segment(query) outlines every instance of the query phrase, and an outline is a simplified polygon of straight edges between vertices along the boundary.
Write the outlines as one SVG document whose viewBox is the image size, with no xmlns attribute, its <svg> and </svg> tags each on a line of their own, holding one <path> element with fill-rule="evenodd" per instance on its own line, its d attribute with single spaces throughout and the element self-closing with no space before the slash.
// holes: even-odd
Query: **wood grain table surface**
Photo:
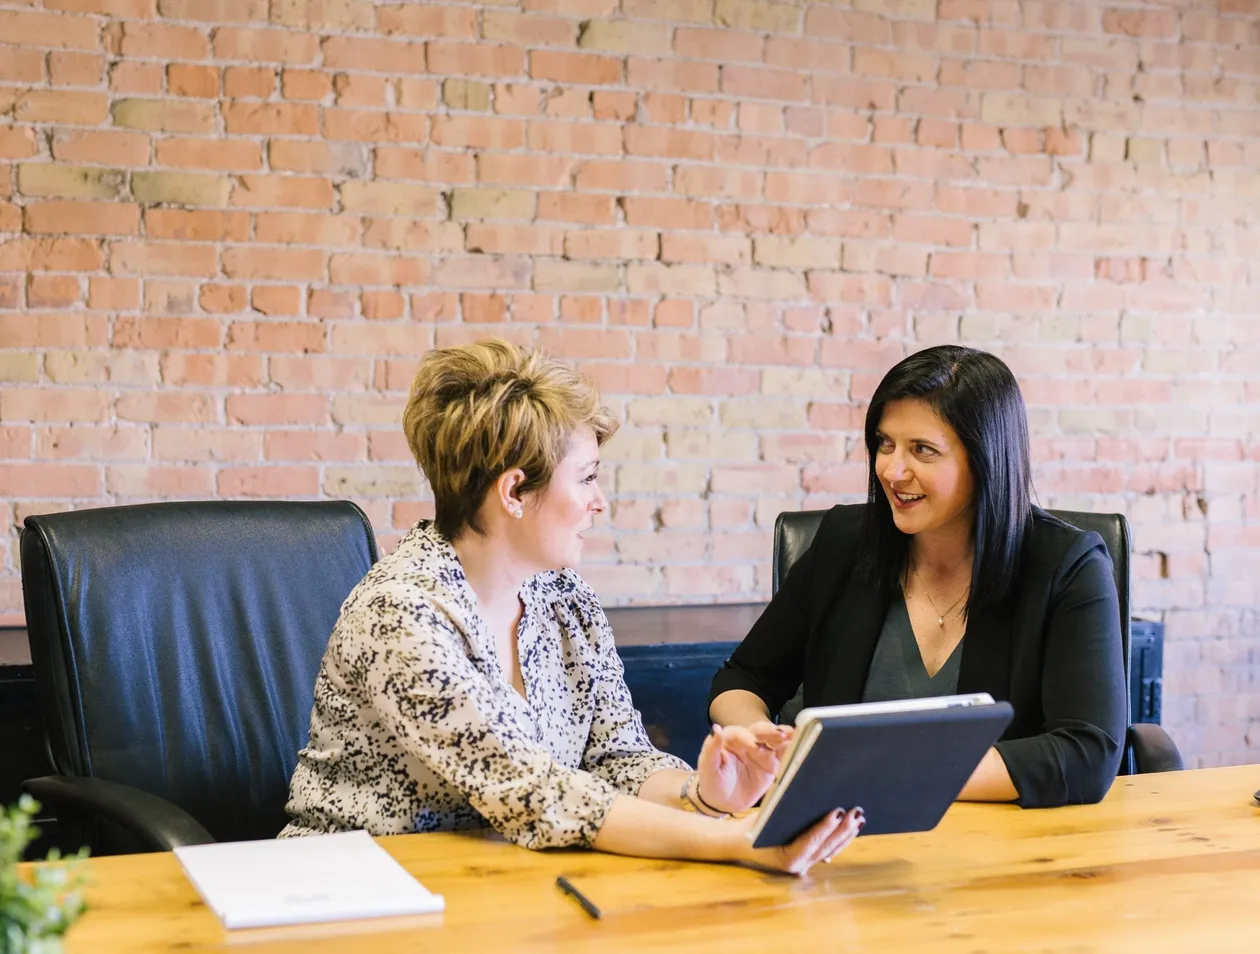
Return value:
<svg viewBox="0 0 1260 954">
<path fill-rule="evenodd" d="M 89 910 L 68 936 L 69 954 L 136 954 L 238 950 L 316 954 L 351 952 L 530 952 L 609 951 L 770 953 L 835 951 L 1065 954 L 1254 951 L 1260 940 L 1260 810 L 1251 795 L 1260 785 L 1260 765 L 1121 778 L 1101 805 L 1025 811 L 1008 805 L 957 804 L 933 832 L 862 838 L 834 861 L 800 880 L 739 867 L 624 858 L 583 851 L 531 852 L 480 834 L 431 834 L 383 838 L 382 845 L 428 888 L 446 896 L 443 916 L 227 933 L 200 900 L 170 853 L 92 859 Z M 565 874 L 603 910 L 603 919 L 595 922 L 554 886 L 557 874 Z"/>
</svg>

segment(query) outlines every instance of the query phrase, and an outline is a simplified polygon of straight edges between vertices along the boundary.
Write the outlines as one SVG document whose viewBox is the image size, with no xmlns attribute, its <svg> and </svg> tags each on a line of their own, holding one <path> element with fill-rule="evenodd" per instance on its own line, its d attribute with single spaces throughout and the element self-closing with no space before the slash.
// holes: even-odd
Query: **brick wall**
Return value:
<svg viewBox="0 0 1260 954">
<path fill-rule="evenodd" d="M 1126 512 L 1135 528 L 1136 609 L 1168 624 L 1166 718 L 1193 762 L 1238 761 L 1260 753 L 1260 185 L 1260 1 L 1123 4 L 997 0 L 855 0 L 833 4 L 750 0 L 528 0 L 476 4 L 282 0 L 0 0 L 0 495 L 14 528 L 28 512 L 175 497 L 352 497 L 366 508 L 387 546 L 428 507 L 397 426 L 409 376 L 424 350 L 489 334 L 540 344 L 577 362 L 602 384 L 625 425 L 607 453 L 612 512 L 585 572 L 609 603 L 750 600 L 768 595 L 769 527 L 778 511 L 858 498 L 863 489 L 862 402 L 891 363 L 924 344 L 956 340 L 998 351 L 1017 371 L 1029 401 L 1042 503 Z M 22 619 L 14 544 L 0 562 L 0 622 Z"/>
</svg>

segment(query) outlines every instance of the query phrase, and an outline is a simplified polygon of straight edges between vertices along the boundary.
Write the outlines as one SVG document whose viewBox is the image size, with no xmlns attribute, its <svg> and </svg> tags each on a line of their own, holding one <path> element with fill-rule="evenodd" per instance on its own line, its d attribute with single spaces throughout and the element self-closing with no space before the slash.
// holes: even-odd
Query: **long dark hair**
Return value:
<svg viewBox="0 0 1260 954">
<path fill-rule="evenodd" d="M 1020 389 L 1010 369 L 996 355 L 956 345 L 943 345 L 922 350 L 902 360 L 885 375 L 873 395 L 865 419 L 865 441 L 869 457 L 868 502 L 865 525 L 864 563 L 869 577 L 886 599 L 898 590 L 906 570 L 910 537 L 897 529 L 888 500 L 875 470 L 879 446 L 878 431 L 887 403 L 906 398 L 924 400 L 958 435 L 965 450 L 974 479 L 973 569 L 966 613 L 1005 598 L 1017 577 L 1023 539 L 1032 521 L 1032 491 L 1027 414 Z"/>
</svg>

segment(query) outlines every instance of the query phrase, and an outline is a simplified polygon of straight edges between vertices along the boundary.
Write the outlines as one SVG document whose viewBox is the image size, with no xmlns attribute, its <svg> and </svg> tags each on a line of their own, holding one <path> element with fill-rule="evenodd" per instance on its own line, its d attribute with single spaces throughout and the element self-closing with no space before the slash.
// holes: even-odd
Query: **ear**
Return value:
<svg viewBox="0 0 1260 954">
<path fill-rule="evenodd" d="M 525 480 L 525 473 L 519 468 L 514 468 L 503 473 L 497 480 L 494 487 L 494 494 L 499 505 L 509 514 L 514 516 L 523 509 L 524 503 L 520 494 L 520 488 Z"/>
</svg>

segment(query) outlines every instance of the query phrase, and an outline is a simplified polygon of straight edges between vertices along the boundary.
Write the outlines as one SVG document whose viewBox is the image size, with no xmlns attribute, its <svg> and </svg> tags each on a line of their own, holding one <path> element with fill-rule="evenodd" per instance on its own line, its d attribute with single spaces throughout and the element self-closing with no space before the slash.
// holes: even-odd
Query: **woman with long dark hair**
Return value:
<svg viewBox="0 0 1260 954">
<path fill-rule="evenodd" d="M 757 726 L 767 722 L 801 686 L 806 706 L 889 700 L 982 691 L 1011 702 L 1016 714 L 1001 741 L 987 753 L 959 797 L 972 800 L 1015 801 L 1026 807 L 1096 802 L 1107 792 L 1118 770 L 1127 725 L 1121 630 L 1110 557 L 1099 535 L 1078 530 L 1033 505 L 1026 412 L 1020 390 L 1009 368 L 992 354 L 958 346 L 938 346 L 911 355 L 889 371 L 873 394 L 864 425 L 869 460 L 868 503 L 834 507 L 762 616 L 713 681 L 709 715 L 719 724 Z"/>
</svg>

